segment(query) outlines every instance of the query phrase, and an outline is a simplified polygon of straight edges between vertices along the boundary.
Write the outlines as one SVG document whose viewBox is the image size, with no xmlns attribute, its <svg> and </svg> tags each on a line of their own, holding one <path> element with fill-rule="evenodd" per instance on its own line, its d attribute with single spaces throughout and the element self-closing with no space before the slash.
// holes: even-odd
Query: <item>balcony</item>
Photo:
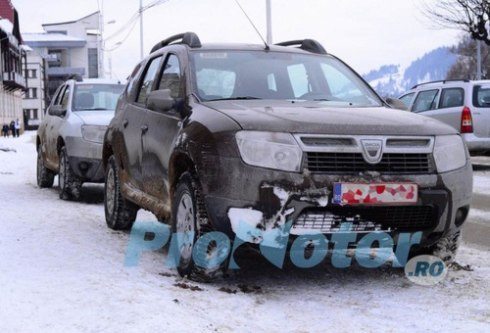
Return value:
<svg viewBox="0 0 490 333">
<path fill-rule="evenodd" d="M 8 90 L 12 90 L 25 89 L 27 88 L 27 83 L 25 78 L 20 74 L 16 72 L 3 72 L 3 83 L 4 87 Z"/>
<path fill-rule="evenodd" d="M 75 75 L 84 76 L 85 74 L 85 68 L 69 67 L 51 67 L 47 69 L 47 75 L 50 76 L 54 76 L 61 77 Z"/>
</svg>

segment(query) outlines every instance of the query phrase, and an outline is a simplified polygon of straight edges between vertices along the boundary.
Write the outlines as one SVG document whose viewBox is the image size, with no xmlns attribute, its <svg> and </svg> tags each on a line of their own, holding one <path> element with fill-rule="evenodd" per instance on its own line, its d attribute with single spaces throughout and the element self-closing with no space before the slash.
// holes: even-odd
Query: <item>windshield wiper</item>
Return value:
<svg viewBox="0 0 490 333">
<path fill-rule="evenodd" d="M 250 96 L 239 96 L 239 97 L 221 98 L 217 99 L 207 100 L 208 101 L 218 101 L 235 100 L 261 100 L 262 98 Z"/>
</svg>

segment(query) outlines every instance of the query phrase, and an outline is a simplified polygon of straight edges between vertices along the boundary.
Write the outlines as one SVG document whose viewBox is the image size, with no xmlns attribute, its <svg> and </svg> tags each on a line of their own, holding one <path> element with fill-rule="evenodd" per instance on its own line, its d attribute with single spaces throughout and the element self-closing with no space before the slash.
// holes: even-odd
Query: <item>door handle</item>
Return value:
<svg viewBox="0 0 490 333">
<path fill-rule="evenodd" d="M 141 125 L 141 130 L 144 135 L 148 130 L 148 126 L 147 125 L 143 125 L 142 127 Z"/>
<path fill-rule="evenodd" d="M 127 119 L 124 119 L 122 125 L 123 123 L 123 127 L 126 128 L 128 126 L 129 122 Z"/>
</svg>

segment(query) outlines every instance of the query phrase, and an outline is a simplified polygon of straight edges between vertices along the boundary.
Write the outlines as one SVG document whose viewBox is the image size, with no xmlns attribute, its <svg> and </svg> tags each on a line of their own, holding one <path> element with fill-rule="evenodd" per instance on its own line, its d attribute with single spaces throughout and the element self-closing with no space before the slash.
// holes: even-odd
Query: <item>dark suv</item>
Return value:
<svg viewBox="0 0 490 333">
<path fill-rule="evenodd" d="M 136 67 L 118 104 L 115 116 L 106 133 L 103 152 L 106 175 L 105 207 L 107 224 L 112 229 L 126 229 L 132 226 L 139 208 L 151 211 L 161 220 L 171 225 L 175 232 L 195 231 L 195 238 L 208 230 L 216 230 L 253 244 L 272 245 L 270 233 L 292 220 L 291 236 L 313 232 L 331 234 L 338 232 L 342 222 L 349 221 L 355 232 L 385 231 L 395 236 L 404 231 L 424 231 L 418 252 L 442 254 L 447 261 L 454 257 L 460 230 L 468 214 L 472 190 L 472 171 L 467 150 L 461 137 L 456 130 L 433 119 L 390 108 L 359 75 L 313 40 L 292 41 L 274 45 L 202 45 L 195 33 L 185 33 L 165 40 L 155 46 L 149 56 Z M 179 274 L 185 275 L 194 271 L 191 242 L 180 242 Z"/>
</svg>

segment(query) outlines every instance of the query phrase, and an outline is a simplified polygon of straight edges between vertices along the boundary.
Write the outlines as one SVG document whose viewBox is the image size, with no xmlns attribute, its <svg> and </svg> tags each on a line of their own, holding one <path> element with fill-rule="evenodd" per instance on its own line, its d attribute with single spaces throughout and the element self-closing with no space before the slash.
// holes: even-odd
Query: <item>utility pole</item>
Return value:
<svg viewBox="0 0 490 333">
<path fill-rule="evenodd" d="M 481 40 L 477 40 L 477 80 L 481 80 L 482 78 L 482 61 L 481 44 Z"/>
<path fill-rule="evenodd" d="M 144 57 L 144 53 L 143 34 L 143 0 L 140 0 L 139 10 L 140 18 L 140 59 L 142 60 Z"/>
<path fill-rule="evenodd" d="M 98 52 L 97 56 L 98 60 L 98 76 L 99 78 L 103 78 L 105 77 L 104 68 L 104 49 L 105 47 L 103 34 L 104 36 L 104 17 L 103 13 L 104 9 L 104 0 L 100 0 L 99 15 L 98 19 L 99 27 L 99 33 Z"/>
<path fill-rule="evenodd" d="M 267 37 L 266 39 L 268 45 L 273 44 L 272 29 L 272 15 L 271 0 L 266 0 L 266 9 L 267 29 Z"/>
</svg>

